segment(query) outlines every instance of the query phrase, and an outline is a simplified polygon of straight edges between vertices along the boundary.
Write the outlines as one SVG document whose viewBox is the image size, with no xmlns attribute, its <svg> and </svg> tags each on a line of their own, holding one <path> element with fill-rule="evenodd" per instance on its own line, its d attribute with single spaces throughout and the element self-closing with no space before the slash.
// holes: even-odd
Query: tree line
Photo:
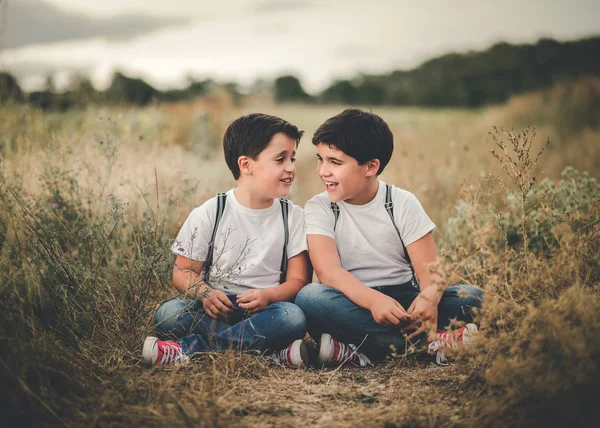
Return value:
<svg viewBox="0 0 600 428">
<path fill-rule="evenodd" d="M 561 81 L 577 79 L 586 76 L 600 74 L 600 36 L 569 42 L 561 42 L 551 39 L 542 39 L 534 44 L 517 44 L 499 43 L 484 51 L 460 54 L 452 53 L 432 59 L 411 70 L 398 70 L 385 74 L 363 74 L 351 79 L 337 79 L 319 94 L 311 95 L 305 91 L 300 80 L 294 75 L 281 76 L 269 82 L 262 81 L 248 90 L 270 93 L 276 102 L 337 103 L 356 105 L 383 105 L 443 107 L 447 106 L 474 107 L 505 102 L 512 95 L 545 88 Z M 205 95 L 219 87 L 229 92 L 238 100 L 243 95 L 235 83 L 218 84 L 212 80 L 190 81 L 186 88 L 160 91 L 141 79 L 129 77 L 119 72 L 114 73 L 110 86 L 104 91 L 97 91 L 86 77 L 76 77 L 65 91 L 57 92 L 49 82 L 44 90 L 27 93 L 22 90 L 13 75 L 0 71 L 0 101 L 26 102 L 38 108 L 63 110 L 92 103 L 146 105 L 152 102 L 169 102 L 186 100 Z"/>
</svg>

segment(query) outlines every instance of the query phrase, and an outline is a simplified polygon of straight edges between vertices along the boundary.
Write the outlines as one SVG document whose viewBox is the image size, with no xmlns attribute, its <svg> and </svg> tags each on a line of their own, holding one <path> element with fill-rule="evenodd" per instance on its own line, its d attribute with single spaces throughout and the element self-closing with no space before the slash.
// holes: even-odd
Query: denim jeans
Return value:
<svg viewBox="0 0 600 428">
<path fill-rule="evenodd" d="M 358 346 L 362 343 L 360 350 L 375 360 L 385 357 L 393 346 L 402 355 L 411 345 L 419 350 L 425 344 L 426 334 L 413 338 L 409 344 L 398 326 L 383 326 L 374 320 L 370 311 L 355 304 L 338 290 L 318 283 L 313 283 L 304 287 L 297 296 L 295 302 L 305 313 L 308 325 L 308 332 L 315 340 L 319 340 L 321 333 L 328 333 L 342 342 L 354 344 Z M 438 305 L 438 330 L 442 330 L 449 326 L 452 320 L 469 322 L 473 320 L 472 309 L 481 307 L 485 292 L 478 288 L 466 285 L 449 286 L 445 291 Z M 393 286 L 376 287 L 376 289 L 398 301 L 407 310 L 419 294 L 419 289 L 411 283 Z"/>
<path fill-rule="evenodd" d="M 235 308 L 228 318 L 227 322 L 210 318 L 203 310 L 202 303 L 186 298 L 175 298 L 163 304 L 156 313 L 154 319 L 155 331 L 159 337 L 167 339 L 177 340 L 186 354 L 212 350 L 218 351 L 231 349 L 240 350 L 278 350 L 305 336 L 307 330 L 305 314 L 295 304 L 287 302 L 278 302 L 271 304 L 258 314 L 250 316 L 241 308 L 237 306 L 235 296 L 231 295 L 229 299 L 234 304 Z"/>
</svg>

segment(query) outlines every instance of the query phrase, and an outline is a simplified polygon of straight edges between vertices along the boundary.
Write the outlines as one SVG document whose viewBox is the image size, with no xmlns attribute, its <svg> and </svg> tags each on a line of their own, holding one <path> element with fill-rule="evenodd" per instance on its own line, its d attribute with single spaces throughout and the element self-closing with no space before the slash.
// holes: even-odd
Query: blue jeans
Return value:
<svg viewBox="0 0 600 428">
<path fill-rule="evenodd" d="M 235 296 L 228 296 L 235 307 L 227 321 L 215 320 L 206 315 L 200 302 L 185 298 L 175 298 L 163 304 L 156 313 L 154 319 L 155 330 L 160 338 L 177 340 L 186 354 L 212 350 L 258 350 L 263 351 L 280 349 L 305 336 L 307 330 L 306 319 L 303 312 L 295 304 L 287 302 L 277 302 L 268 306 L 258 314 L 250 316 L 241 308 L 236 305 Z"/>
<path fill-rule="evenodd" d="M 419 349 L 425 344 L 426 334 L 413 338 L 409 344 L 398 326 L 384 326 L 377 323 L 369 310 L 359 307 L 338 290 L 318 283 L 313 283 L 304 287 L 297 296 L 295 302 L 305 313 L 308 324 L 308 333 L 318 341 L 322 333 L 328 333 L 340 341 L 357 345 L 362 344 L 360 350 L 373 359 L 380 359 L 389 353 L 393 346 L 400 355 L 411 346 Z M 466 285 L 449 286 L 445 291 L 438 305 L 438 330 L 442 330 L 449 326 L 452 320 L 469 322 L 473 320 L 473 308 L 481 308 L 485 292 L 481 289 Z M 407 310 L 419 294 L 419 289 L 411 283 L 393 286 L 374 287 L 379 291 L 395 299 Z"/>
</svg>

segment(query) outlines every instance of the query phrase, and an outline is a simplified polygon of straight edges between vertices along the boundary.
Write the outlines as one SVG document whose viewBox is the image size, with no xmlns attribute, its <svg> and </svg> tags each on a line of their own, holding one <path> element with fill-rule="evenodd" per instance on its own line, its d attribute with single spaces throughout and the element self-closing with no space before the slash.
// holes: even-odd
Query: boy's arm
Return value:
<svg viewBox="0 0 600 428">
<path fill-rule="evenodd" d="M 195 300 L 202 301 L 203 296 L 211 289 L 202 279 L 201 274 L 203 262 L 192 260 L 183 256 L 177 255 L 173 271 L 173 285 L 178 291 Z"/>
<path fill-rule="evenodd" d="M 300 289 L 306 285 L 310 280 L 312 273 L 307 252 L 305 251 L 289 259 L 288 262 L 286 274 L 286 281 L 278 286 L 269 289 L 270 298 L 270 302 L 287 301 L 293 302 Z"/>
<path fill-rule="evenodd" d="M 419 296 L 413 302 L 407 311 L 415 318 L 415 323 L 405 329 L 410 330 L 419 327 L 411 336 L 418 334 L 430 327 L 437 328 L 438 309 L 438 305 L 441 298 L 447 285 L 444 272 L 438 264 L 436 245 L 434 241 L 432 232 L 431 231 L 407 247 L 408 253 L 412 262 L 415 273 L 419 282 L 420 292 Z"/>
<path fill-rule="evenodd" d="M 289 259 L 286 272 L 286 281 L 273 288 L 259 289 L 248 290 L 237 297 L 237 301 L 240 307 L 245 309 L 252 315 L 262 310 L 271 303 L 282 301 L 293 301 L 300 289 L 308 283 L 312 274 L 308 258 L 305 250 Z"/>
<path fill-rule="evenodd" d="M 177 254 L 177 256 L 173 272 L 173 284 L 176 289 L 190 298 L 202 302 L 204 308 L 207 314 L 213 318 L 217 318 L 225 316 L 231 311 L 233 306 L 223 291 L 215 290 L 203 281 L 201 276 L 202 266 L 202 262 L 193 260 Z"/>
<path fill-rule="evenodd" d="M 342 266 L 335 242 L 331 237 L 317 234 L 308 234 L 308 243 L 310 259 L 317 275 L 321 282 L 326 285 L 341 291 L 347 298 L 360 307 L 370 310 L 376 322 L 383 325 L 396 325 L 407 322 L 411 319 L 404 308 L 395 300 L 365 285 L 345 269 Z"/>
<path fill-rule="evenodd" d="M 432 232 L 430 232 L 408 246 L 407 250 L 413 265 L 419 284 L 421 292 L 425 292 L 433 297 L 437 296 L 435 304 L 438 304 L 447 285 L 445 279 L 445 275 L 441 268 L 434 266 L 438 262 L 437 251 Z M 433 269 L 430 273 L 429 267 Z"/>
</svg>

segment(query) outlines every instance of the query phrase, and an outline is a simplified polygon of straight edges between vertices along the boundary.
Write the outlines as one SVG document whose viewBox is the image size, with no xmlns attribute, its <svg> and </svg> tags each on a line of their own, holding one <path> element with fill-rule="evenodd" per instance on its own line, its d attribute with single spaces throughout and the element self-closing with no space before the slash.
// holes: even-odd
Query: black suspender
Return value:
<svg viewBox="0 0 600 428">
<path fill-rule="evenodd" d="M 284 244 L 282 258 L 280 266 L 280 284 L 286 282 L 287 260 L 288 260 L 287 253 L 287 248 L 289 240 L 289 226 L 288 222 L 289 210 L 289 201 L 285 199 L 281 198 L 280 200 L 282 215 L 284 226 Z"/>
<path fill-rule="evenodd" d="M 207 255 L 203 267 L 204 269 L 203 282 L 208 283 L 213 261 L 214 246 L 218 227 L 224 211 L 226 204 L 226 193 L 219 193 L 217 196 L 217 206 L 216 217 L 212 233 L 211 240 L 209 244 Z"/>
<path fill-rule="evenodd" d="M 219 193 L 217 196 L 217 206 L 216 217 L 206 258 L 203 266 L 204 270 L 203 281 L 208 283 L 214 255 L 214 248 L 218 227 L 223 215 L 226 204 L 226 193 Z M 280 284 L 286 281 L 287 262 L 287 248 L 289 241 L 289 201 L 282 198 L 278 200 L 280 201 L 282 215 L 284 226 L 284 242 L 282 258 L 280 266 Z"/>
<path fill-rule="evenodd" d="M 410 257 L 402 239 L 401 235 L 394 218 L 393 209 L 394 208 L 392 196 L 392 189 L 390 184 L 386 184 L 386 191 L 385 208 L 393 224 L 402 245 L 406 260 L 407 260 L 412 274 L 413 279 L 416 284 L 416 278 L 413 266 Z M 334 216 L 334 232 L 335 232 L 338 221 L 340 215 L 340 211 L 339 207 L 336 203 L 332 202 L 331 206 Z"/>
<path fill-rule="evenodd" d="M 339 207 L 335 202 L 331 202 L 331 208 L 333 212 L 334 216 L 334 233 L 338 222 L 340 211 Z"/>
<path fill-rule="evenodd" d="M 386 183 L 386 197 L 385 208 L 387 212 L 390 217 L 399 238 L 402 245 L 406 260 L 408 261 L 411 272 L 413 279 L 416 283 L 416 279 L 414 269 L 410 257 L 402 239 L 401 235 L 394 218 L 393 209 L 394 207 L 392 197 L 392 190 L 390 185 Z"/>
</svg>

